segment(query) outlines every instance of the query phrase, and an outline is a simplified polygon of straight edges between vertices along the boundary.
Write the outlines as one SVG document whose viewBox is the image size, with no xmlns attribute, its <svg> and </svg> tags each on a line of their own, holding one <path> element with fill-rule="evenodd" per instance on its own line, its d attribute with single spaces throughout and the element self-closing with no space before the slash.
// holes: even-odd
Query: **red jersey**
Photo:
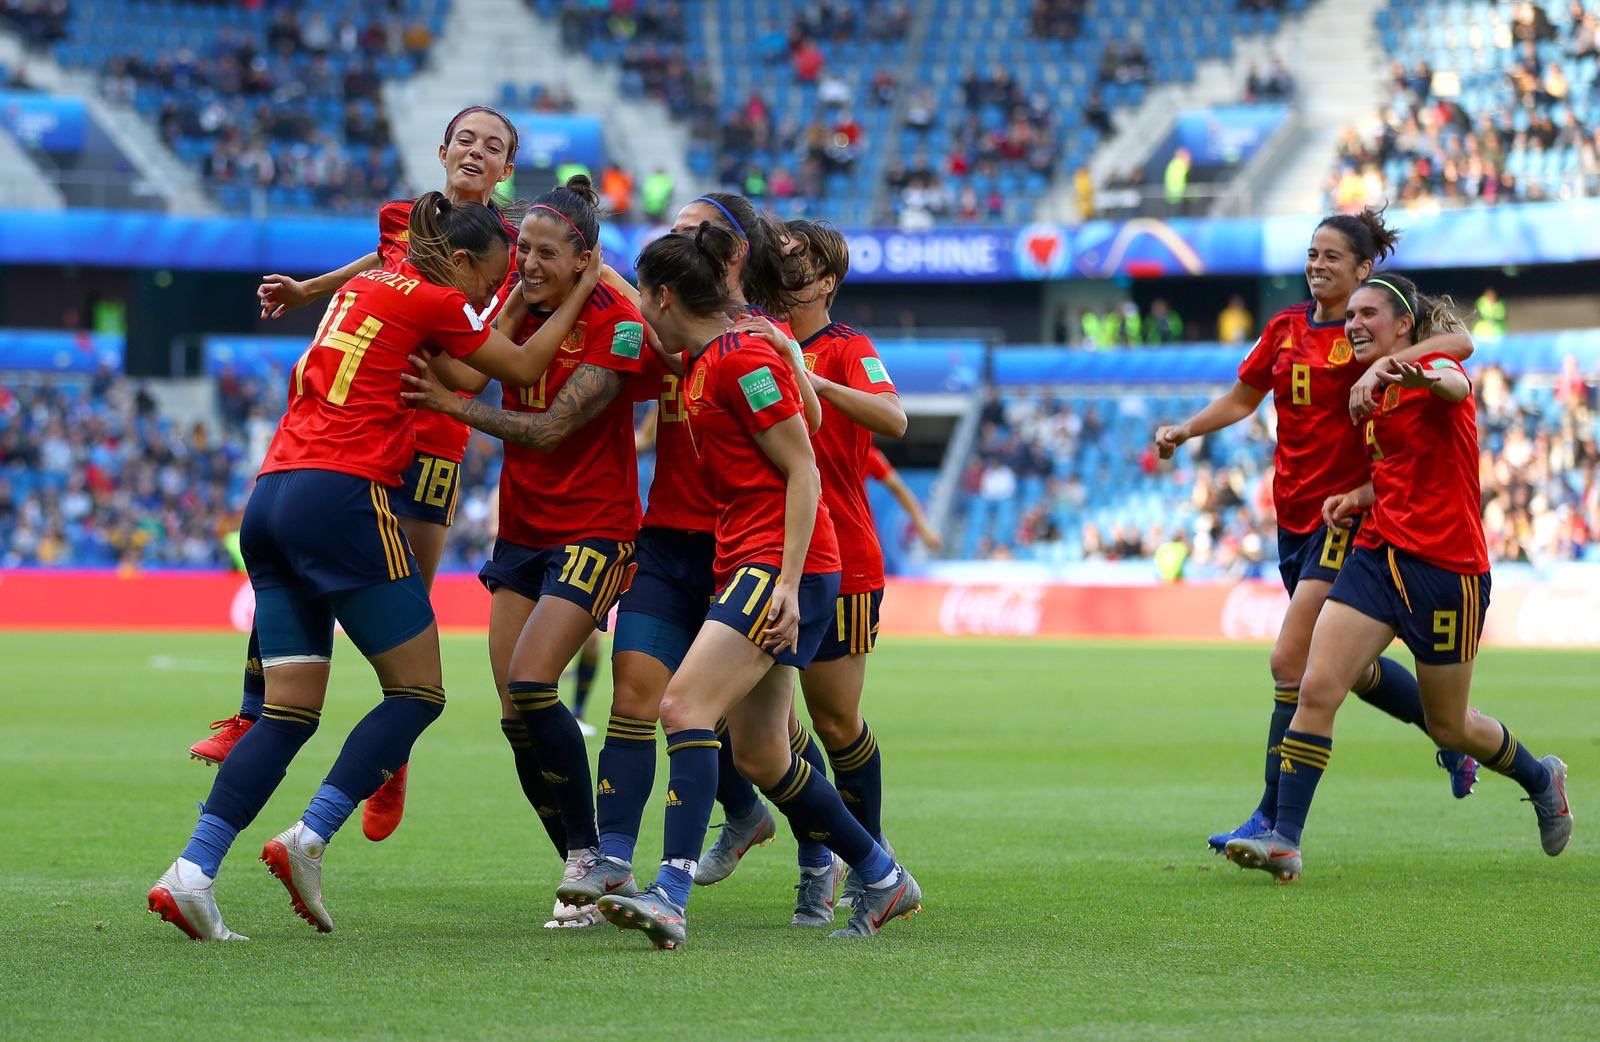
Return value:
<svg viewBox="0 0 1600 1042">
<path fill-rule="evenodd" d="M 640 519 L 631 396 L 620 392 L 600 414 L 549 452 L 507 443 L 500 481 L 500 538 L 529 547 L 559 546 L 587 538 L 634 540 Z M 536 387 L 504 387 L 503 408 L 516 413 L 545 413 L 575 371 L 585 364 L 621 373 L 625 383 L 642 368 L 643 321 L 632 302 L 601 283 L 594 289 L 574 326 Z M 533 314 L 522 324 L 515 338 L 521 342 L 541 328 L 549 315 Z"/>
<path fill-rule="evenodd" d="M 822 404 L 822 426 L 812 437 L 822 484 L 822 498 L 834 523 L 842 565 L 840 595 L 849 595 L 881 589 L 885 584 L 883 558 L 865 489 L 874 450 L 871 433 L 824 400 Z M 801 344 L 806 369 L 834 383 L 870 394 L 898 393 L 870 338 L 846 325 L 833 322 Z"/>
<path fill-rule="evenodd" d="M 1343 322 L 1319 323 L 1311 321 L 1313 303 L 1288 308 L 1275 315 L 1238 370 L 1238 380 L 1256 389 L 1272 393 L 1278 419 L 1278 439 L 1274 457 L 1273 493 L 1279 527 L 1299 535 L 1321 528 L 1321 507 L 1326 497 L 1347 492 L 1366 483 L 1369 473 L 1360 429 L 1351 423 L 1348 412 L 1349 392 L 1367 368 L 1355 361 L 1353 349 L 1345 336 Z"/>
<path fill-rule="evenodd" d="M 650 350 L 636 387 L 635 400 L 658 400 L 655 446 L 656 461 L 642 525 L 684 531 L 710 533 L 715 531 L 718 509 L 707 486 L 688 427 L 682 379 L 669 371 L 655 351 Z"/>
<path fill-rule="evenodd" d="M 874 445 L 868 455 L 866 474 L 867 477 L 883 483 L 893 471 L 888 459 L 881 450 Z"/>
<path fill-rule="evenodd" d="M 447 459 L 459 464 L 464 457 L 470 436 L 470 429 L 463 423 L 434 410 L 419 410 L 415 417 L 415 452 Z M 384 268 L 392 270 L 407 257 L 409 246 L 409 218 L 413 204 L 413 200 L 395 200 L 383 204 L 379 211 L 379 243 L 376 251 Z M 516 285 L 519 277 L 518 266 L 513 258 L 503 287 L 479 314 L 486 324 L 490 323 Z M 502 217 L 510 242 L 516 243 L 519 231 Z"/>
<path fill-rule="evenodd" d="M 803 411 L 792 369 L 764 339 L 730 332 L 713 341 L 691 363 L 685 377 L 688 424 L 708 487 L 718 507 L 714 572 L 720 585 L 740 565 L 758 563 L 782 567 L 787 480 L 756 442 L 754 436 Z M 838 545 L 826 505 L 819 500 L 816 521 L 804 565 L 806 574 L 840 572 Z"/>
<path fill-rule="evenodd" d="M 261 473 L 300 469 L 320 469 L 347 473 L 395 487 L 414 456 L 414 412 L 403 403 L 401 373 L 411 371 L 408 355 L 441 350 L 457 358 L 471 354 L 486 342 L 490 330 L 461 291 L 429 282 L 411 264 L 402 262 L 396 270 L 374 269 L 355 276 L 335 293 L 309 348 L 298 361 L 291 376 L 289 405 L 264 460 Z"/>
<path fill-rule="evenodd" d="M 1375 504 L 1358 532 L 1357 547 L 1377 547 L 1387 543 L 1438 567 L 1458 574 L 1479 575 L 1490 568 L 1481 515 L 1478 440 L 1475 419 L 1475 404 L 1471 394 L 1459 402 L 1448 402 L 1425 389 L 1390 386 L 1384 390 L 1378 411 L 1365 422 L 1364 442 L 1371 454 Z M 1418 360 L 1424 368 L 1463 371 L 1457 360 L 1436 352 Z"/>
</svg>

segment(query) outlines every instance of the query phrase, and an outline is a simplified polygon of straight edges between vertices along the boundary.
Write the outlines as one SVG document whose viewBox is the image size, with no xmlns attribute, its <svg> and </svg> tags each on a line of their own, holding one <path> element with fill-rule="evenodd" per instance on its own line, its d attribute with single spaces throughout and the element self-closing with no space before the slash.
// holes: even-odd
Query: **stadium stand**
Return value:
<svg viewBox="0 0 1600 1042">
<path fill-rule="evenodd" d="M 1327 188 L 1330 205 L 1348 211 L 1388 199 L 1408 208 L 1443 208 L 1600 195 L 1600 109 L 1594 90 L 1600 67 L 1600 14 L 1580 3 L 1495 3 L 1460 0 L 1394 0 L 1376 15 L 1385 53 L 1392 56 L 1388 104 L 1368 128 L 1345 128 Z"/>
</svg>

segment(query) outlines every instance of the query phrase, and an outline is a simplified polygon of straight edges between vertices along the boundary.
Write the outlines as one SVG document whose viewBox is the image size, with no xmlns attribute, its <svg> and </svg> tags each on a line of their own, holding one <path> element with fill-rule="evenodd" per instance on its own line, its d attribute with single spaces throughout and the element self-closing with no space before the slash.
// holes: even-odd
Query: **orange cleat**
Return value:
<svg viewBox="0 0 1600 1042">
<path fill-rule="evenodd" d="M 211 723 L 210 728 L 214 734 L 193 744 L 190 749 L 190 757 L 212 766 L 219 766 L 238 742 L 253 726 L 254 720 L 235 715 L 229 718 Z"/>
<path fill-rule="evenodd" d="M 365 835 L 370 841 L 379 842 L 389 837 L 399 825 L 403 817 L 406 797 L 408 765 L 403 765 L 364 803 L 362 811 L 362 827 Z"/>
</svg>

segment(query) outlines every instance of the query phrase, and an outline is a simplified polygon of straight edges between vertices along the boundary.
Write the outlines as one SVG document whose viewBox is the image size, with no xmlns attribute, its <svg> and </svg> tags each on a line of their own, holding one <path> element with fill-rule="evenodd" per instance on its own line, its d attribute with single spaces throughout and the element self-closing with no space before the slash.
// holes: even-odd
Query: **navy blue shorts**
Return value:
<svg viewBox="0 0 1600 1042">
<path fill-rule="evenodd" d="M 367 479 L 323 470 L 294 470 L 261 475 L 247 505 L 240 531 L 240 547 L 257 602 L 256 624 L 264 667 L 293 660 L 325 660 L 331 655 L 334 618 L 339 620 L 362 652 L 369 656 L 391 649 L 426 629 L 435 619 L 414 558 L 389 504 L 389 488 Z"/>
<path fill-rule="evenodd" d="M 1443 665 L 1471 662 L 1476 656 L 1490 597 L 1491 574 L 1465 575 L 1443 569 L 1387 545 L 1376 549 L 1360 547 L 1349 556 L 1328 597 L 1345 604 L 1367 616 L 1393 627 L 1420 664 Z"/>
<path fill-rule="evenodd" d="M 1306 579 L 1318 580 L 1332 583 L 1337 577 L 1353 546 L 1355 536 L 1359 529 L 1359 518 L 1350 529 L 1329 526 L 1324 526 L 1304 534 L 1296 534 L 1280 528 L 1278 534 L 1279 570 L 1285 590 L 1292 596 L 1299 582 Z"/>
<path fill-rule="evenodd" d="M 817 662 L 834 661 L 851 655 L 871 653 L 875 647 L 884 590 L 880 588 L 869 592 L 839 595 L 835 601 L 834 618 L 813 658 Z"/>
<path fill-rule="evenodd" d="M 634 543 L 600 539 L 586 539 L 572 544 L 543 548 L 529 547 L 501 540 L 496 540 L 491 559 L 480 568 L 479 579 L 490 592 L 504 587 L 534 602 L 544 596 L 554 596 L 579 605 L 595 619 L 597 629 L 606 630 L 609 612 L 631 580 L 634 569 Z"/>
<path fill-rule="evenodd" d="M 453 461 L 435 456 L 418 453 L 402 476 L 402 485 L 392 496 L 392 509 L 396 515 L 423 522 L 447 527 L 452 524 L 459 497 L 460 485 L 460 465 Z"/>
<path fill-rule="evenodd" d="M 717 621 L 737 630 L 758 644 L 767 622 L 767 615 L 779 568 L 766 564 L 753 564 L 738 567 L 708 611 L 707 621 Z M 813 659 L 835 616 L 834 607 L 838 597 L 839 573 L 804 574 L 798 589 L 800 624 L 796 646 L 774 656 L 776 664 L 805 668 Z"/>
<path fill-rule="evenodd" d="M 651 527 L 641 529 L 635 547 L 636 570 L 631 583 L 619 602 L 617 627 L 612 654 L 629 651 L 647 654 L 675 673 L 708 612 L 716 590 L 713 566 L 716 545 L 712 534 Z"/>
</svg>

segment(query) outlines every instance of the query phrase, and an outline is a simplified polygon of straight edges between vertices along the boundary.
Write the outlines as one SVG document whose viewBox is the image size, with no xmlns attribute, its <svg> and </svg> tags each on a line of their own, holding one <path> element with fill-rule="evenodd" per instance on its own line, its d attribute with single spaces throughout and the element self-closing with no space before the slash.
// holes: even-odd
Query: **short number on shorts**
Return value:
<svg viewBox="0 0 1600 1042">
<path fill-rule="evenodd" d="M 1328 527 L 1320 560 L 1321 566 L 1335 570 L 1341 569 L 1348 550 L 1350 535 L 1350 530 L 1336 527 Z"/>
<path fill-rule="evenodd" d="M 355 291 L 347 291 L 331 301 L 316 335 L 314 346 L 302 355 L 295 368 L 295 387 L 297 395 L 303 393 L 303 373 L 311 351 L 318 347 L 324 347 L 339 351 L 344 354 L 326 398 L 331 405 L 344 405 L 363 356 L 384 324 L 378 319 L 368 315 L 352 334 L 340 328 L 356 299 Z"/>
<path fill-rule="evenodd" d="M 1433 614 L 1433 633 L 1442 639 L 1434 643 L 1433 648 L 1434 652 L 1448 652 L 1456 649 L 1459 632 L 1459 613 L 1453 610 L 1436 610 Z"/>
<path fill-rule="evenodd" d="M 559 578 L 561 583 L 573 586 L 590 595 L 594 592 L 602 571 L 608 562 L 605 555 L 592 548 L 574 544 L 566 546 L 566 562 Z"/>
<path fill-rule="evenodd" d="M 735 592 L 740 582 L 747 576 L 754 578 L 754 587 L 742 609 L 742 614 L 749 614 L 754 610 L 762 594 L 766 589 L 771 579 L 770 573 L 764 570 L 747 567 L 742 567 L 737 571 L 718 601 L 719 604 L 727 603 Z"/>
<path fill-rule="evenodd" d="M 413 500 L 437 507 L 444 507 L 448 499 L 451 486 L 456 470 L 456 465 L 450 461 L 433 457 L 424 457 Z"/>
<path fill-rule="evenodd" d="M 1291 370 L 1292 403 L 1296 405 L 1309 405 L 1311 401 L 1311 370 L 1309 364 L 1303 363 L 1293 363 Z"/>
</svg>

